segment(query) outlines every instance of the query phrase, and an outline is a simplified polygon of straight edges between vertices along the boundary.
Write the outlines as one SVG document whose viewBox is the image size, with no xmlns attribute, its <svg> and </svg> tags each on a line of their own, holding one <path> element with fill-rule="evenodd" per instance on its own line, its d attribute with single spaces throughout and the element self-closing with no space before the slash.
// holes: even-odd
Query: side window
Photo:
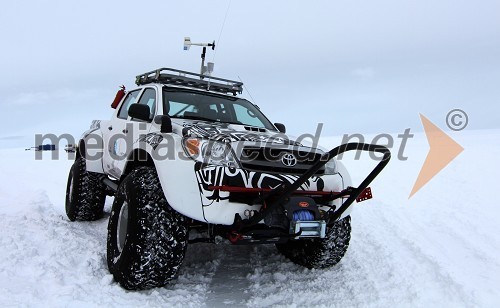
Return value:
<svg viewBox="0 0 500 308">
<path fill-rule="evenodd" d="M 156 107 L 156 93 L 155 89 L 151 88 L 146 88 L 138 102 L 139 104 L 143 104 L 149 106 L 150 110 L 150 120 L 152 120 L 154 116 Z"/>
<path fill-rule="evenodd" d="M 258 127 L 266 127 L 263 123 L 252 110 L 247 108 L 244 106 L 238 104 L 234 104 L 234 109 L 236 114 L 237 120 L 237 121 L 247 125 L 250 125 Z"/>
<path fill-rule="evenodd" d="M 135 103 L 137 99 L 138 93 L 139 95 L 140 90 L 136 90 L 128 93 L 126 98 L 125 99 L 125 100 L 121 106 L 119 111 L 117 117 L 121 119 L 127 119 L 128 117 L 128 110 L 131 104 Z"/>
</svg>

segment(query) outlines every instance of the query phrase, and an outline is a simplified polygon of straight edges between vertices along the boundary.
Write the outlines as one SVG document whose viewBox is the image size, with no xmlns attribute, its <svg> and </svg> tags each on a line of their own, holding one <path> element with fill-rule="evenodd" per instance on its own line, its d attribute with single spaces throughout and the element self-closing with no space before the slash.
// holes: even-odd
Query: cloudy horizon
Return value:
<svg viewBox="0 0 500 308">
<path fill-rule="evenodd" d="M 199 68 L 199 49 L 182 51 L 183 36 L 190 36 L 193 41 L 217 41 L 216 53 L 209 51 L 207 58 L 211 61 L 215 57 L 215 76 L 245 81 L 244 97 L 253 99 L 272 121 L 285 123 L 289 132 L 295 135 L 314 132 L 318 123 L 324 123 L 323 136 L 357 132 L 366 133 L 401 132 L 406 128 L 421 132 L 419 112 L 445 129 L 445 116 L 450 109 L 461 108 L 469 114 L 470 123 L 467 129 L 483 129 L 500 128 L 497 118 L 500 111 L 500 2 L 491 0 L 478 3 L 468 1 L 405 1 L 385 0 L 370 3 L 318 1 L 306 4 L 300 1 L 252 2 L 221 1 L 187 2 L 154 1 L 139 5 L 133 1 L 107 2 L 88 1 L 84 3 L 22 1 L 5 3 L 0 14 L 0 31 L 4 45 L 0 59 L 2 70 L 0 88 L 3 92 L 0 102 L 4 114 L 0 136 L 0 147 L 30 146 L 35 133 L 82 133 L 93 119 L 109 119 L 113 110 L 108 107 L 120 85 L 124 84 L 131 90 L 136 75 L 160 67 L 172 67 L 196 72 Z M 222 34 L 220 29 L 226 16 Z"/>
</svg>

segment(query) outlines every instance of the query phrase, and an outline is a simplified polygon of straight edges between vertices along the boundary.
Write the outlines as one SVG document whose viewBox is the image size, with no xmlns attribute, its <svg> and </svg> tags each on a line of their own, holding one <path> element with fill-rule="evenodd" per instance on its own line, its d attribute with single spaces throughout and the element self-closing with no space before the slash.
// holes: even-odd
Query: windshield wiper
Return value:
<svg viewBox="0 0 500 308">
<path fill-rule="evenodd" d="M 208 121 L 217 122 L 216 120 L 209 118 L 200 116 L 192 115 L 185 115 L 181 116 L 171 116 L 171 118 L 189 119 L 198 120 L 203 120 Z"/>
</svg>

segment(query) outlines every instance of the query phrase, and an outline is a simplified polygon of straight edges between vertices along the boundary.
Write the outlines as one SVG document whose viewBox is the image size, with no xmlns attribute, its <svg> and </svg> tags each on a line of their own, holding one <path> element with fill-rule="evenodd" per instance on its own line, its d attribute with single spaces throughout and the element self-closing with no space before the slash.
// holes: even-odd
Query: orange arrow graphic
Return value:
<svg viewBox="0 0 500 308">
<path fill-rule="evenodd" d="M 454 159 L 465 149 L 456 142 L 438 127 L 420 113 L 420 116 L 430 148 L 428 154 L 415 183 L 409 197 L 410 198 L 417 192 Z"/>
</svg>

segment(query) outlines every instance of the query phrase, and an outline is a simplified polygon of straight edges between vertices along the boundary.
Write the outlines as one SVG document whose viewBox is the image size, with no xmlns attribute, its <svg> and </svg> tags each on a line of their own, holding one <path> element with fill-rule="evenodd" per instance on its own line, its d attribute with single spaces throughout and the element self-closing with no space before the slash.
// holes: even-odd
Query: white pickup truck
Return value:
<svg viewBox="0 0 500 308">
<path fill-rule="evenodd" d="M 69 173 L 66 197 L 66 212 L 70 220 L 89 221 L 101 218 L 106 195 L 114 196 L 108 231 L 107 257 L 109 270 L 124 288 L 132 290 L 163 286 L 176 277 L 183 260 L 188 243 L 205 242 L 217 243 L 225 238 L 234 244 L 275 244 L 278 250 L 294 262 L 310 268 L 324 268 L 338 263 L 347 250 L 350 238 L 350 217 L 353 201 L 370 198 L 371 194 L 367 186 L 389 160 L 390 154 L 385 147 L 356 143 L 349 143 L 328 151 L 306 146 L 285 135 L 285 126 L 268 120 L 255 104 L 237 96 L 242 92 L 243 83 L 173 69 L 163 68 L 137 76 L 137 88 L 127 92 L 121 90 L 112 106 L 115 110 L 110 120 L 94 121 L 78 143 L 75 161 Z M 360 186 L 353 189 L 349 174 L 341 162 L 333 157 L 348 150 L 376 151 L 384 154 L 384 158 Z"/>
</svg>

